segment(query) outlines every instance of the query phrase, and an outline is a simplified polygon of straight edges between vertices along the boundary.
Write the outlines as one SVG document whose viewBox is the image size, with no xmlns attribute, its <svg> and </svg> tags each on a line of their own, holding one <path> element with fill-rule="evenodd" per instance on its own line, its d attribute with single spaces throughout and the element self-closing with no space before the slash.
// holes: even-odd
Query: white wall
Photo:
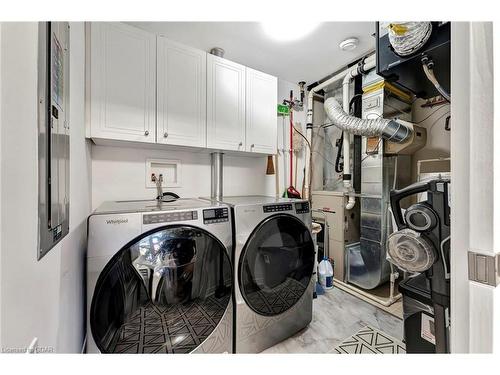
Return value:
<svg viewBox="0 0 500 375">
<path fill-rule="evenodd" d="M 38 347 L 50 347 L 57 351 L 80 352 L 83 339 L 84 315 L 83 272 L 83 254 L 85 247 L 86 232 L 85 223 L 90 208 L 89 163 L 89 147 L 84 139 L 83 74 L 83 55 L 84 51 L 83 24 L 71 24 L 71 96 L 70 127 L 71 131 L 70 218 L 70 233 L 41 260 L 36 261 L 37 243 L 38 182 L 37 167 L 37 67 L 38 25 L 34 23 L 3 23 L 1 38 L 1 105 L 3 109 L 1 116 L 1 245 L 2 249 L 1 278 L 1 339 L 3 348 L 26 348 L 34 337 L 38 337 Z"/>
<path fill-rule="evenodd" d="M 84 26 L 82 22 L 70 23 L 70 159 L 70 234 L 62 241 L 60 253 L 60 280 L 59 317 L 60 321 L 57 344 L 58 352 L 80 352 L 84 338 L 86 313 L 85 302 L 85 262 L 87 231 L 87 218 L 91 210 L 91 142 L 85 138 L 85 124 L 84 120 L 85 106 L 84 100 L 85 88 L 85 67 Z"/>
<path fill-rule="evenodd" d="M 154 199 L 156 195 L 156 188 L 146 188 L 146 159 L 153 158 L 181 160 L 181 186 L 173 188 L 164 188 L 164 191 L 172 191 L 183 197 L 191 197 L 210 196 L 210 153 L 182 151 L 170 151 L 158 149 L 136 148 L 100 146 L 93 144 L 92 149 L 92 205 L 94 209 L 106 200 Z M 266 157 L 239 157 L 224 155 L 224 195 L 273 194 L 273 176 L 266 176 Z"/>
<path fill-rule="evenodd" d="M 442 158 L 446 158 L 450 157 L 450 149 L 451 131 L 445 131 L 445 124 L 446 118 L 450 113 L 450 104 L 448 103 L 433 107 L 421 107 L 426 101 L 422 99 L 417 99 L 412 106 L 412 121 L 427 130 L 427 138 L 426 145 L 412 156 L 412 175 L 416 181 L 417 169 L 417 161 L 422 160 Z M 449 171 L 450 164 L 446 162 L 431 163 L 422 163 L 422 172 L 428 171 L 430 172 L 437 171 Z M 449 123 L 453 126 L 453 120 Z"/>
<path fill-rule="evenodd" d="M 103 146 L 92 144 L 92 206 L 95 210 L 103 201 L 112 200 L 153 199 L 157 191 L 153 188 L 146 188 L 145 163 L 147 158 L 157 158 L 181 160 L 181 187 L 165 188 L 164 191 L 172 191 L 183 197 L 197 197 L 210 195 L 210 154 L 206 152 L 174 151 L 156 149 Z M 224 155 L 224 196 L 257 194 L 274 196 L 276 192 L 275 175 L 266 175 L 267 157 L 252 157 Z M 295 96 L 299 94 L 298 85 L 279 80 L 278 101 L 289 97 L 289 91 L 293 88 Z M 304 153 L 299 154 L 300 159 L 298 165 L 300 170 L 298 176 L 299 185 L 298 190 L 301 188 Z M 280 117 L 277 124 L 278 128 L 278 148 L 282 149 L 282 121 Z M 305 130 L 305 112 L 301 112 L 296 115 L 296 120 L 302 123 Z M 283 168 L 281 163 L 279 167 L 280 179 L 280 196 L 283 191 Z M 288 136 L 289 123 L 286 119 L 286 138 L 288 143 Z"/>
<path fill-rule="evenodd" d="M 2 112 L 1 88 L 2 86 L 2 47 L 2 27 L 3 23 L 0 21 L 0 167 L 1 165 L 1 157 L 2 153 L 1 142 L 2 136 L 1 138 Z M 2 279 L 2 238 L 1 227 L 2 229 L 1 220 L 1 214 L 0 216 L 0 284 Z M 2 327 L 1 323 L 2 319 L 1 305 L 2 297 L 2 289 L 0 286 L 0 348 L 2 348 Z M 0 212 L 2 211 L 1 196 L 1 183 L 2 179 L 0 174 Z"/>
</svg>

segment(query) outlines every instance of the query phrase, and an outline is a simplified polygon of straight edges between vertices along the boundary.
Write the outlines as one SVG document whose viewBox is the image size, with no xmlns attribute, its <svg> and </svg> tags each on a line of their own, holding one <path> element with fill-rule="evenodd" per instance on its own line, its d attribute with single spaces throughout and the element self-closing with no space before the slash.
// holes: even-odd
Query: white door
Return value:
<svg viewBox="0 0 500 375">
<path fill-rule="evenodd" d="M 246 151 L 271 154 L 277 153 L 277 78 L 247 67 L 246 74 Z"/>
<path fill-rule="evenodd" d="M 133 27 L 117 22 L 92 22 L 91 27 L 91 45 L 90 49 L 91 59 L 90 85 L 91 137 L 146 142 L 155 142 L 155 130 L 156 116 L 155 101 L 156 79 L 156 39 L 154 35 Z"/>
<path fill-rule="evenodd" d="M 499 152 L 494 149 L 500 149 L 500 132 L 494 132 L 493 107 L 493 28 L 491 22 L 452 22 L 452 64 L 451 116 L 452 120 L 451 143 L 452 200 L 451 251 L 451 331 L 450 339 L 451 351 L 455 353 L 488 353 L 500 350 L 500 340 L 498 326 L 500 322 L 500 287 L 497 287 L 499 267 L 498 258 L 500 232 L 494 228 L 494 215 L 498 220 L 498 199 L 494 199 L 494 174 L 500 174 Z M 495 260 L 497 265 L 488 271 L 483 266 Z M 485 282 L 489 273 L 494 278 L 491 283 Z M 477 275 L 469 274 L 469 270 L 477 271 Z"/>
<path fill-rule="evenodd" d="M 200 147 L 206 147 L 206 52 L 171 41 L 163 37 L 158 37 L 157 44 L 157 73 L 158 77 L 157 100 L 158 117 L 157 136 L 157 142 L 167 144 Z"/>
<path fill-rule="evenodd" d="M 241 65 L 213 55 L 207 54 L 207 147 L 212 148 L 226 150 L 245 150 L 245 67 Z"/>
</svg>

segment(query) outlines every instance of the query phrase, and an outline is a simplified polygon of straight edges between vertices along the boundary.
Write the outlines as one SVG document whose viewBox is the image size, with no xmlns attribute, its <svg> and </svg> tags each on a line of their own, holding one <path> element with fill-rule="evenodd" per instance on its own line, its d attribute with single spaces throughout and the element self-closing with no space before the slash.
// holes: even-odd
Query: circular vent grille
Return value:
<svg viewBox="0 0 500 375">
<path fill-rule="evenodd" d="M 427 270 L 433 265 L 436 260 L 436 254 L 433 246 L 431 242 L 414 230 L 408 229 L 404 229 L 390 235 L 387 242 L 388 252 L 391 262 L 401 269 L 410 272 L 423 272 Z"/>
</svg>

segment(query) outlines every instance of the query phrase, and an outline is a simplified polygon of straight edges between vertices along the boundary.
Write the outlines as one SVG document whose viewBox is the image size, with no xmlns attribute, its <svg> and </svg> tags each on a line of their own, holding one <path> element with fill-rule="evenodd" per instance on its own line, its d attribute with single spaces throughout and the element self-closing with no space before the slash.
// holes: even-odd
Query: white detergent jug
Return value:
<svg viewBox="0 0 500 375">
<path fill-rule="evenodd" d="M 325 289 L 332 289 L 333 287 L 333 268 L 330 262 L 327 257 L 323 257 L 323 260 L 319 263 L 318 268 L 318 276 L 319 284 Z"/>
</svg>

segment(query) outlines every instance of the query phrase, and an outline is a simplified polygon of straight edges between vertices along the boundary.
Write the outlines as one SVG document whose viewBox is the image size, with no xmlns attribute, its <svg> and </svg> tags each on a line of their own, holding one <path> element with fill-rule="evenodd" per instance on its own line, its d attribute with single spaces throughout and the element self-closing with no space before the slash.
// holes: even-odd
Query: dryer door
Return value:
<svg viewBox="0 0 500 375">
<path fill-rule="evenodd" d="M 232 281 L 230 261 L 226 249 L 213 235 L 201 229 L 185 225 L 164 227 L 145 234 L 127 245 L 110 260 L 99 277 L 94 291 L 90 313 L 91 334 L 101 352 L 128 353 L 180 353 L 193 351 L 212 333 L 223 317 L 230 302 Z"/>
<path fill-rule="evenodd" d="M 306 291 L 313 273 L 314 261 L 314 247 L 310 232 L 303 222 L 291 215 L 274 215 L 262 221 L 250 236 L 240 257 L 238 279 L 241 293 L 248 306 L 258 314 L 268 316 L 281 314 L 296 304 Z"/>
</svg>

